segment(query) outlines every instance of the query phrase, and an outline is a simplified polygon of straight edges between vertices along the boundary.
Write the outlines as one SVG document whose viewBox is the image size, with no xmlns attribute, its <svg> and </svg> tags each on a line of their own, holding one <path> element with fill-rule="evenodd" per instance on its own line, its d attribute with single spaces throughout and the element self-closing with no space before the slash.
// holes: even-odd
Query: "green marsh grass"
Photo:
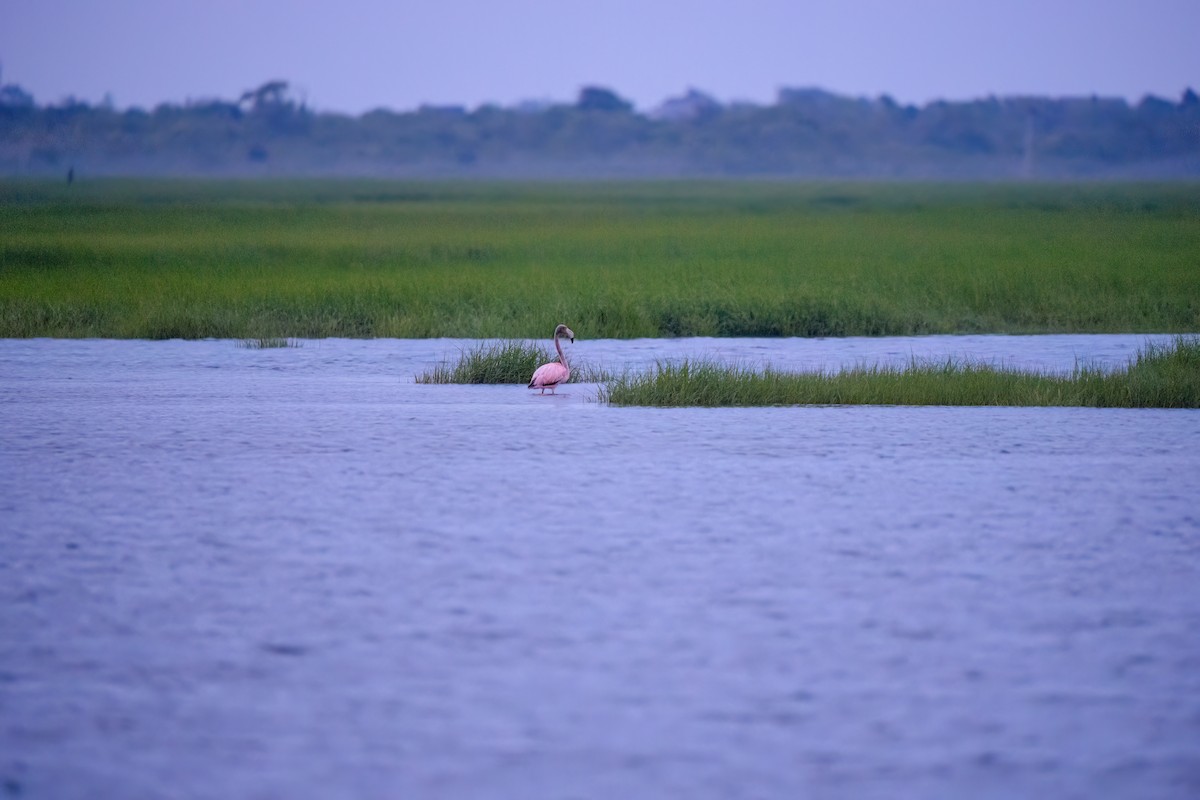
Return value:
<svg viewBox="0 0 1200 800">
<path fill-rule="evenodd" d="M 907 367 L 859 366 L 835 372 L 791 373 L 708 361 L 663 363 L 646 373 L 629 374 L 612 379 L 601 389 L 600 400 L 614 405 L 683 407 L 821 405 L 1051 406 L 1200 408 L 1200 339 L 1182 337 L 1169 346 L 1148 346 L 1125 368 L 1110 372 L 1079 364 L 1070 376 L 1001 369 L 990 365 L 949 360 L 941 363 L 911 363 Z"/>
<path fill-rule="evenodd" d="M 538 366 L 557 359 L 557 355 L 541 345 L 524 341 L 501 341 L 474 345 L 462 350 L 455 364 L 444 362 L 416 376 L 415 382 L 429 384 L 527 384 Z M 585 363 L 577 363 L 568 353 L 568 361 L 571 365 L 571 383 L 599 382 L 612 377 L 603 370 Z"/>
<path fill-rule="evenodd" d="M 901 335 L 964 332 L 1195 332 L 1200 330 L 1200 185 L 1190 183 L 1053 185 L 838 184 L 769 182 L 421 183 L 379 181 L 78 181 L 73 185 L 8 180 L 0 183 L 0 337 L 229 338 L 438 337 L 539 339 L 560 319 L 589 337 Z"/>
<path fill-rule="evenodd" d="M 258 338 L 245 339 L 238 342 L 238 346 L 244 349 L 264 349 L 287 348 L 297 348 L 302 347 L 302 343 L 298 340 L 294 340 L 281 337 L 260 337 Z"/>
<path fill-rule="evenodd" d="M 531 343 L 518 341 L 506 341 L 473 346 L 463 350 L 455 364 L 442 363 L 416 377 L 416 383 L 463 384 L 504 384 L 527 383 L 536 368 L 550 360 L 551 356 L 543 347 Z"/>
</svg>

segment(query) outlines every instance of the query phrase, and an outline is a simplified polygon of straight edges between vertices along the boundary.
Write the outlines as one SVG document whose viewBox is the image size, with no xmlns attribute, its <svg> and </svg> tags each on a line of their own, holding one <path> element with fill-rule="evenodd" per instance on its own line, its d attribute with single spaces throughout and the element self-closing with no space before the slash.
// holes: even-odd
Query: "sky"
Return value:
<svg viewBox="0 0 1200 800">
<path fill-rule="evenodd" d="M 407 111 L 423 104 L 477 106 L 488 103 L 510 106 L 525 101 L 573 102 L 584 85 L 610 88 L 645 111 L 694 87 L 726 102 L 772 103 L 781 87 L 816 87 L 856 97 L 890 95 L 903 104 L 1017 95 L 1123 97 L 1134 103 L 1149 93 L 1176 101 L 1189 86 L 1200 91 L 1200 0 L 629 0 L 0 0 L 0 83 L 17 83 L 44 105 L 73 97 L 94 104 L 109 98 L 119 109 L 218 98 L 231 100 L 271 79 L 288 80 L 294 95 L 316 110 L 359 114 L 379 107 Z"/>
</svg>

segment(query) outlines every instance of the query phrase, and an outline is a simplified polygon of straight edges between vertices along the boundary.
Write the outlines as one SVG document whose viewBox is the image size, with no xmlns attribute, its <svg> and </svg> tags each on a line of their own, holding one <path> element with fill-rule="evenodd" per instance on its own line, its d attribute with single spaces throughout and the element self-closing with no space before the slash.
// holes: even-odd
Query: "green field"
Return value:
<svg viewBox="0 0 1200 800">
<path fill-rule="evenodd" d="M 1200 332 L 1200 184 L 977 185 L 684 182 L 555 184 L 350 181 L 104 181 L 67 184 L 0 182 L 0 337 L 234 338 L 345 337 L 498 337 L 544 339 L 558 322 L 566 322 L 583 338 L 695 335 L 738 336 L 824 336 L 983 332 Z"/>
</svg>

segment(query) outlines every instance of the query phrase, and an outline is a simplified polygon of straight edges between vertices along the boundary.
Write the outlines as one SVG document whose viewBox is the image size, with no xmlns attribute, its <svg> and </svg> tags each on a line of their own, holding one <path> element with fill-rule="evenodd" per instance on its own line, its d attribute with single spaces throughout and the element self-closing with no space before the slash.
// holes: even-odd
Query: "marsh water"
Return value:
<svg viewBox="0 0 1200 800">
<path fill-rule="evenodd" d="M 247 349 L 232 341 L 0 341 L 0 796 L 39 798 L 484 798 L 1195 797 L 1200 791 L 1200 412 L 1171 410 L 858 407 L 731 409 L 619 409 L 594 402 L 595 386 L 569 385 L 555 398 L 517 387 L 417 385 L 412 378 L 470 342 L 308 340 L 286 349 Z M 576 341 L 575 360 L 625 370 L 688 354 L 799 369 L 957 357 L 1046 370 L 1123 365 L 1151 336 L 986 337 L 896 339 Z"/>
</svg>

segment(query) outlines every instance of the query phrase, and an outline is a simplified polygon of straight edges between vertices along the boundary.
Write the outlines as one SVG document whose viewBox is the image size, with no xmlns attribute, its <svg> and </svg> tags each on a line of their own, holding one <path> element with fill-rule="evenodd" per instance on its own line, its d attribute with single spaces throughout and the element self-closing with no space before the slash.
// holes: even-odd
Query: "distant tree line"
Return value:
<svg viewBox="0 0 1200 800">
<path fill-rule="evenodd" d="M 271 81 L 232 100 L 209 100 L 124 110 L 72 100 L 43 106 L 17 85 L 0 86 L 0 174 L 15 175 L 177 175 L 372 175 L 396 177 L 636 177 L 709 176 L 925 178 L 1200 177 L 1200 100 L 1190 88 L 1176 101 L 1150 96 L 1133 105 L 1122 99 L 1015 97 L 906 106 L 885 95 L 874 99 L 846 97 L 818 89 L 782 89 L 773 104 L 722 103 L 694 89 L 645 114 L 610 89 L 585 86 L 574 103 L 479 107 L 427 106 L 406 113 L 380 109 L 357 116 L 314 111 L 293 97 L 285 81 Z"/>
</svg>

